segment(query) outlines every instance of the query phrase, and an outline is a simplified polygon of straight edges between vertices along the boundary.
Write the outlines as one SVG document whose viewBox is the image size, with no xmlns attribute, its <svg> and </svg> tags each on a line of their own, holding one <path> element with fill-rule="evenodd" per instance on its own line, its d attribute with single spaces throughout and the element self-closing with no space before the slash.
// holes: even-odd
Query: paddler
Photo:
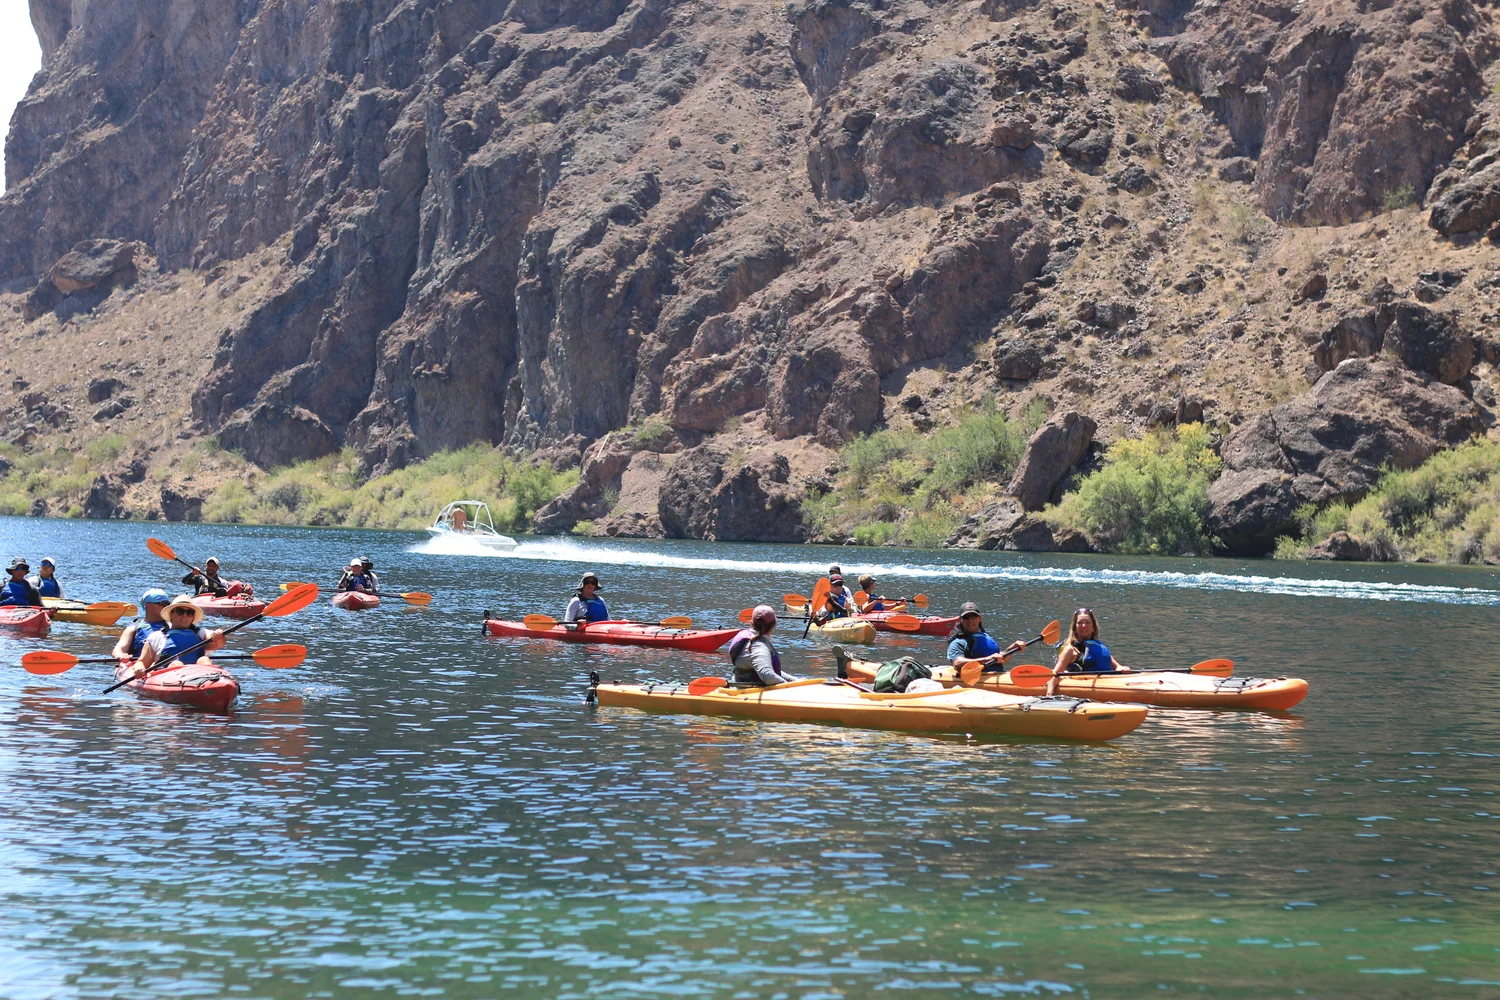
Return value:
<svg viewBox="0 0 1500 1000">
<path fill-rule="evenodd" d="M 734 668 L 733 683 L 738 686 L 775 686 L 795 679 L 782 672 L 779 657 L 769 637 L 778 622 L 772 606 L 762 604 L 754 608 L 749 628 L 740 631 L 730 642 L 729 657 Z"/>
<path fill-rule="evenodd" d="M 194 596 L 209 594 L 220 597 L 227 596 L 229 591 L 227 586 L 219 577 L 220 563 L 216 557 L 210 557 L 201 571 L 194 567 L 181 579 L 183 584 L 194 588 Z"/>
<path fill-rule="evenodd" d="M 341 592 L 373 593 L 369 576 L 366 573 L 360 557 L 354 557 L 343 572 L 336 586 L 337 590 Z"/>
<path fill-rule="evenodd" d="M 981 663 L 983 673 L 1002 672 L 1007 657 L 1025 645 L 1020 643 L 1014 643 L 1002 651 L 994 638 L 985 631 L 980 610 L 974 602 L 967 602 L 961 607 L 959 622 L 950 637 L 947 654 L 952 665 L 958 670 L 970 663 Z"/>
<path fill-rule="evenodd" d="M 55 561 L 49 557 L 45 557 L 39 561 L 38 576 L 29 579 L 32 584 L 36 588 L 43 598 L 53 598 L 60 599 L 64 596 L 60 583 L 55 576 Z"/>
<path fill-rule="evenodd" d="M 571 624 L 582 621 L 597 622 L 609 620 L 609 613 L 605 602 L 596 595 L 601 589 L 598 576 L 592 572 L 586 572 L 582 577 L 574 597 L 570 601 L 565 612 L 564 621 Z"/>
<path fill-rule="evenodd" d="M 24 558 L 15 557 L 8 566 L 9 579 L 0 590 L 0 606 L 8 606 L 21 607 L 26 606 L 41 607 L 43 603 L 39 591 L 27 578 L 30 567 Z"/>
<path fill-rule="evenodd" d="M 841 575 L 831 572 L 829 579 L 830 589 L 822 607 L 814 611 L 814 620 L 821 624 L 831 620 L 851 617 L 854 613 L 855 607 L 853 596 L 844 584 Z"/>
<path fill-rule="evenodd" d="M 367 579 L 367 593 L 378 596 L 379 592 L 379 585 L 378 578 L 374 572 L 374 564 L 372 559 L 367 556 L 361 556 L 360 560 L 363 571 Z"/>
<path fill-rule="evenodd" d="M 192 603 L 191 597 L 184 594 L 175 598 L 166 605 L 162 613 L 168 625 L 165 629 L 153 632 L 144 642 L 139 659 L 137 674 L 145 674 L 157 664 L 184 664 L 209 663 L 208 653 L 223 647 L 226 641 L 221 630 L 206 630 L 198 627 L 203 617 L 203 610 Z M 207 643 L 201 649 L 186 652 L 200 643 Z"/>
<path fill-rule="evenodd" d="M 1048 683 L 1047 694 L 1056 694 L 1063 673 L 1074 673 L 1128 672 L 1130 668 L 1119 663 L 1112 655 L 1108 647 L 1099 641 L 1097 622 L 1092 609 L 1080 608 L 1073 613 L 1067 638 L 1061 646 L 1053 677 Z"/>
<path fill-rule="evenodd" d="M 141 597 L 144 621 L 132 623 L 123 630 L 112 653 L 116 658 L 134 660 L 140 658 L 145 642 L 153 634 L 166 629 L 167 625 L 162 612 L 170 602 L 170 598 L 163 589 L 153 588 L 144 592 Z"/>
<path fill-rule="evenodd" d="M 904 601 L 895 601 L 891 599 L 875 595 L 876 580 L 870 575 L 864 574 L 859 577 L 860 591 L 867 595 L 863 604 L 856 602 L 859 613 L 879 612 L 890 610 L 897 610 L 904 605 Z"/>
</svg>

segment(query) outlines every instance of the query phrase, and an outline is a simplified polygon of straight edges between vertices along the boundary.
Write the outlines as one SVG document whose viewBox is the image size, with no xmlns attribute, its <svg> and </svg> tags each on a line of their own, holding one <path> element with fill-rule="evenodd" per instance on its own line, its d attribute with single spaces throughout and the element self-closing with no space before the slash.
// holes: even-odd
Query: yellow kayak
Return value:
<svg viewBox="0 0 1500 1000">
<path fill-rule="evenodd" d="M 874 642 L 877 631 L 873 623 L 859 619 L 846 618 L 832 620 L 824 624 L 811 623 L 808 634 L 817 634 L 841 643 L 869 644 Z"/>
<path fill-rule="evenodd" d="M 138 612 L 136 605 L 119 602 L 97 602 L 93 604 L 86 604 L 80 601 L 58 598 L 43 598 L 43 605 L 50 610 L 52 619 L 57 622 L 84 624 L 107 627 L 112 626 L 123 616 L 135 616 Z"/>
<path fill-rule="evenodd" d="M 1102 741 L 1125 735 L 1139 726 L 1148 713 L 1146 706 L 1102 703 L 1068 698 L 1019 697 L 991 691 L 963 688 L 908 694 L 873 694 L 841 682 L 811 679 L 768 688 L 721 687 L 701 694 L 690 694 L 687 687 L 599 684 L 592 690 L 600 705 L 628 707 L 657 712 L 726 716 L 790 723 L 816 723 L 901 731 Z"/>
</svg>

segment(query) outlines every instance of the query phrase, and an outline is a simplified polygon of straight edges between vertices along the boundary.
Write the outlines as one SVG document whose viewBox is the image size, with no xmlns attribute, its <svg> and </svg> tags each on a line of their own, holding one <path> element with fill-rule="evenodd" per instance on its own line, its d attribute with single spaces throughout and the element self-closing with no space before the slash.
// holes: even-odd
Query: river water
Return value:
<svg viewBox="0 0 1500 1000">
<path fill-rule="evenodd" d="M 34 678 L 16 664 L 30 648 L 107 653 L 113 633 L 60 624 L 44 642 L 0 634 L 0 997 L 781 997 L 1070 995 L 1112 997 L 1169 991 L 1235 996 L 1500 997 L 1500 699 L 1495 692 L 1500 575 L 1479 569 L 835 549 L 795 546 L 526 540 L 512 557 L 447 550 L 411 533 L 0 519 L 0 555 L 54 556 L 71 596 L 136 601 L 145 586 L 174 584 L 181 571 L 147 553 L 145 539 L 156 534 L 194 562 L 213 554 L 268 596 L 283 579 L 330 583 L 351 555 L 371 554 L 386 589 L 434 592 L 430 609 L 389 602 L 372 614 L 339 613 L 326 604 L 237 632 L 234 649 L 303 641 L 311 655 L 298 670 L 237 669 L 245 691 L 232 717 L 202 715 L 101 690 L 111 677 L 102 664 Z M 923 591 L 936 612 L 976 599 L 1005 639 L 1089 605 L 1120 660 L 1147 667 L 1230 656 L 1238 674 L 1307 677 L 1312 693 L 1295 711 L 1276 715 L 1155 710 L 1137 732 L 1107 745 L 991 742 L 639 713 L 581 703 L 589 669 L 615 680 L 682 680 L 723 670 L 718 657 L 486 638 L 482 612 L 558 614 L 582 569 L 597 569 L 616 616 L 692 615 L 699 624 L 732 623 L 739 608 L 809 588 L 831 559 L 878 574 L 885 593 Z M 832 673 L 826 644 L 778 631 L 791 671 Z M 941 640 L 883 636 L 881 648 L 940 658 Z"/>
</svg>

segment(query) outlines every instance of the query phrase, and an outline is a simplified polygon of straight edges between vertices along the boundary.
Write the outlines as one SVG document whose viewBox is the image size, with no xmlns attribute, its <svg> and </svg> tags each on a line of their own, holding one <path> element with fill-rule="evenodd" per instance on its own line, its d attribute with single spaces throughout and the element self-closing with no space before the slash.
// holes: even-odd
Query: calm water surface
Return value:
<svg viewBox="0 0 1500 1000">
<path fill-rule="evenodd" d="M 415 534 L 0 519 L 0 554 L 53 555 L 73 597 L 130 600 L 181 575 L 143 545 L 155 533 L 194 561 L 213 554 L 266 595 L 288 579 L 328 582 L 352 554 L 372 554 L 388 590 L 433 591 L 435 604 L 350 615 L 321 603 L 294 617 L 254 624 L 230 639 L 238 650 L 295 640 L 312 651 L 297 671 L 243 670 L 240 710 L 223 719 L 99 691 L 111 678 L 103 665 L 41 679 L 16 665 L 30 648 L 107 653 L 113 632 L 60 624 L 44 642 L 0 634 L 0 996 L 11 997 L 345 996 L 772 997 L 1072 995 L 1110 997 L 1165 991 L 1237 996 L 1500 997 L 1500 699 L 1496 692 L 1500 574 L 1464 569 L 818 549 L 806 547 L 529 540 L 510 558 L 442 552 Z M 937 611 L 978 599 L 993 631 L 1010 638 L 1086 604 L 1099 612 L 1103 637 L 1127 664 L 1178 665 L 1228 655 L 1240 674 L 1308 677 L 1311 697 L 1284 715 L 1154 711 L 1138 732 L 1105 746 L 970 741 L 591 709 L 580 702 L 589 669 L 616 680 L 680 680 L 723 670 L 717 657 L 493 639 L 481 635 L 482 611 L 558 613 L 583 567 L 600 570 L 614 612 L 646 619 L 686 612 L 703 625 L 732 621 L 739 608 L 808 588 L 830 558 L 879 573 L 885 591 L 924 591 Z M 777 634 L 793 671 L 831 673 L 826 645 Z M 940 640 L 882 636 L 882 650 L 940 656 Z"/>
</svg>

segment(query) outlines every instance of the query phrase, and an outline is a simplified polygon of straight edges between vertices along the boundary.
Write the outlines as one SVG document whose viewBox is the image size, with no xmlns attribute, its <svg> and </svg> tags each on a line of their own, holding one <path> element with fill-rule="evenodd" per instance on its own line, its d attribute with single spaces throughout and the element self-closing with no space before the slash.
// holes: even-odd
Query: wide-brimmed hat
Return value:
<svg viewBox="0 0 1500 1000">
<path fill-rule="evenodd" d="M 358 558 L 362 565 L 373 568 L 374 562 L 369 556 L 362 556 Z"/>
<path fill-rule="evenodd" d="M 597 590 L 603 590 L 600 584 L 598 575 L 591 571 L 586 573 L 580 578 L 579 589 L 591 580 L 595 585 Z"/>
<path fill-rule="evenodd" d="M 171 614 L 178 608 L 184 608 L 190 610 L 193 614 L 193 626 L 198 625 L 203 619 L 203 609 L 192 602 L 191 598 L 184 594 L 172 599 L 163 610 L 162 614 L 164 619 L 170 621 Z"/>
<path fill-rule="evenodd" d="M 17 570 L 26 571 L 30 570 L 29 564 L 23 557 L 14 557 L 7 567 L 7 572 L 13 572 Z"/>
</svg>

